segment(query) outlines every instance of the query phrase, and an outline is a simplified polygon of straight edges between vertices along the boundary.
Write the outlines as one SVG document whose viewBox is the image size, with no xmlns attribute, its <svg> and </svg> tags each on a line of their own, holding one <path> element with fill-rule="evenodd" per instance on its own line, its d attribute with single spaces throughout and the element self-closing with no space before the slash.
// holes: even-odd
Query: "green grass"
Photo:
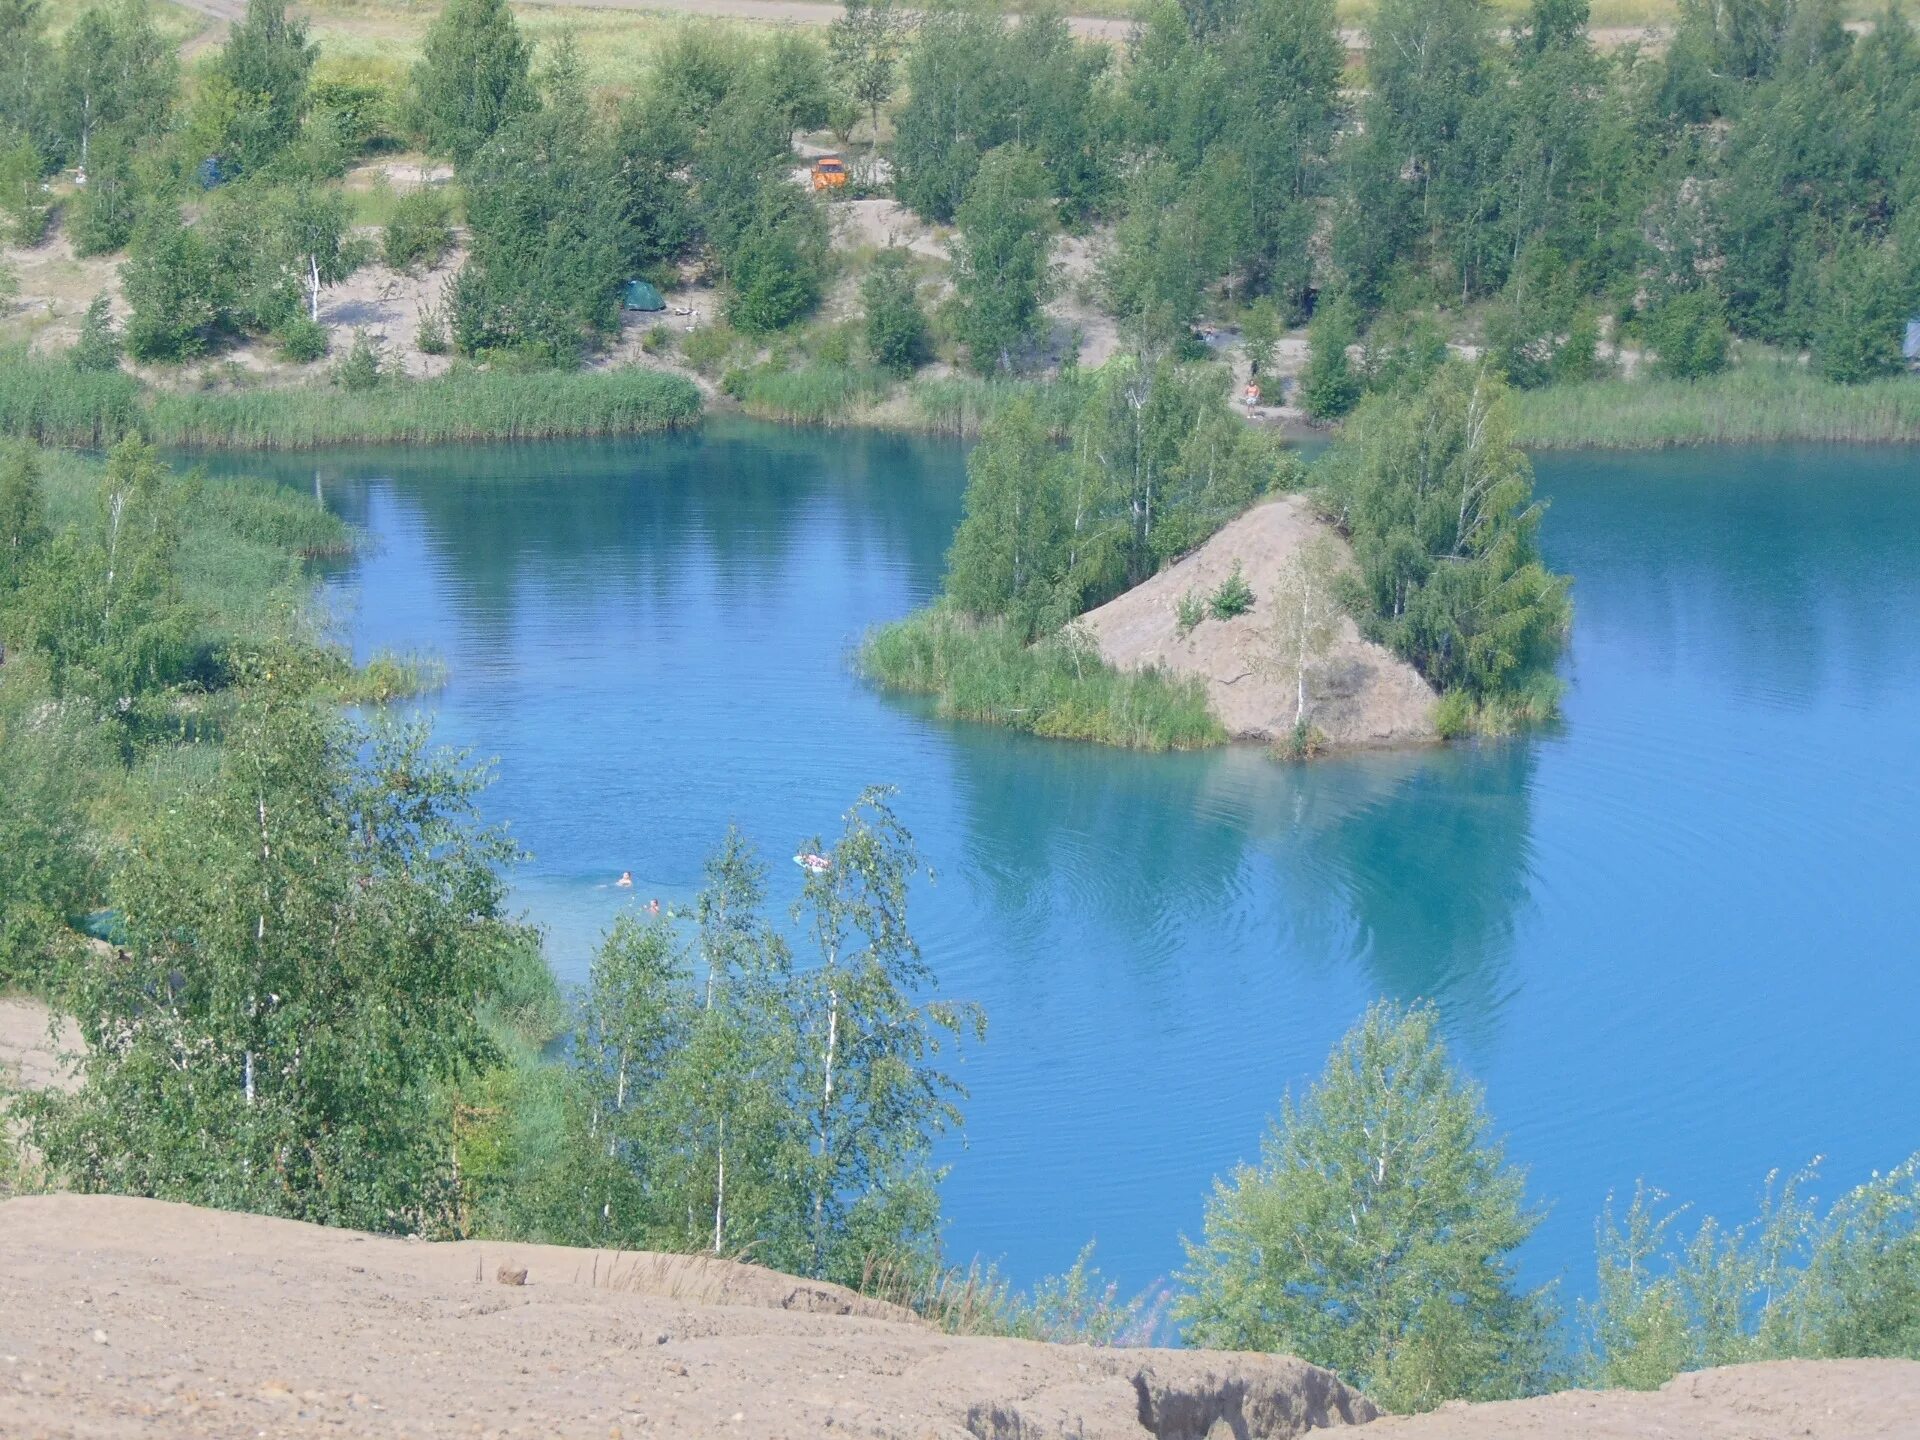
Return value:
<svg viewBox="0 0 1920 1440">
<path fill-rule="evenodd" d="M 1085 395 L 1085 379 L 1067 377 L 1054 381 L 988 379 L 974 376 L 956 375 L 948 377 L 916 380 L 909 387 L 907 397 L 909 412 L 904 418 L 905 427 L 965 438 L 977 436 L 989 421 L 1017 399 L 1030 399 L 1050 434 L 1063 435 L 1079 411 Z"/>
<path fill-rule="evenodd" d="M 294 450 L 343 443 L 434 443 L 456 441 L 522 440 L 645 433 L 694 424 L 701 415 L 701 395 L 691 381 L 655 370 L 625 369 L 599 372 L 493 373 L 467 370 L 426 381 L 391 381 L 369 391 L 350 393 L 326 387 L 187 394 L 163 392 L 153 397 L 148 418 L 153 437 L 169 445 Z"/>
<path fill-rule="evenodd" d="M 1159 671 L 1123 672 L 1104 664 L 1088 645 L 1057 637 L 1026 646 L 1003 620 L 978 622 L 938 605 L 868 633 L 856 659 L 862 675 L 888 688 L 936 697 L 943 715 L 988 722 L 1050 738 L 1077 739 L 1142 750 L 1196 749 L 1225 743 L 1226 733 L 1208 707 L 1204 685 L 1197 679 L 1175 679 Z"/>
<path fill-rule="evenodd" d="M 1603 448 L 1648 449 L 1687 445 L 1811 441 L 1834 442 L 1920 442 L 1920 377 L 1898 377 L 1850 387 L 1825 381 L 1792 364 L 1762 361 L 1733 368 L 1717 376 L 1690 382 L 1658 379 L 1605 381 L 1517 393 L 1513 403 L 1521 445 L 1541 449 Z"/>
<path fill-rule="evenodd" d="M 97 448 L 141 425 L 141 386 L 126 373 L 79 373 L 61 358 L 32 357 L 22 348 L 0 349 L 0 433 L 49 444 Z"/>
<path fill-rule="evenodd" d="M 866 411 L 889 394 L 894 382 L 885 372 L 874 369 L 812 363 L 799 369 L 783 369 L 774 365 L 763 365 L 729 371 L 721 387 L 751 415 L 780 422 L 833 427 L 867 423 Z"/>
<path fill-rule="evenodd" d="M 703 406 L 699 389 L 684 377 L 638 368 L 581 372 L 498 373 L 463 369 L 430 381 L 389 380 L 373 390 L 351 393 L 323 385 L 193 393 L 147 390 L 127 374 L 80 375 L 59 358 L 32 357 L 17 349 L 0 353 L 0 434 L 25 437 L 50 445 L 100 449 L 123 434 L 138 433 L 164 445 L 216 448 L 293 449 L 339 444 L 517 440 L 646 433 L 695 424 Z"/>
</svg>

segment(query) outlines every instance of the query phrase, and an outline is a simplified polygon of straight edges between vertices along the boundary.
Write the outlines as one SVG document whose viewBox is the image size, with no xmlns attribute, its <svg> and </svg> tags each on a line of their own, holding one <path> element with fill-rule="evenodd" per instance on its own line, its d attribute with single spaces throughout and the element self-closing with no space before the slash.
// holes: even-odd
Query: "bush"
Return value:
<svg viewBox="0 0 1920 1440">
<path fill-rule="evenodd" d="M 450 338 L 445 303 L 424 305 L 420 313 L 415 344 L 422 354 L 435 356 L 447 353 L 450 347 Z"/>
<path fill-rule="evenodd" d="M 904 250 L 890 249 L 882 253 L 862 286 L 867 351 L 873 364 L 901 377 L 910 374 L 928 359 L 930 350 L 926 318 L 917 300 L 917 287 L 910 259 Z"/>
<path fill-rule="evenodd" d="M 1726 365 L 1729 337 L 1723 302 L 1714 290 L 1703 288 L 1680 293 L 1665 300 L 1648 318 L 1644 326 L 1645 337 L 1656 355 L 1655 370 L 1661 375 L 1676 379 L 1696 379 L 1719 372 Z"/>
<path fill-rule="evenodd" d="M 120 334 L 113 322 L 109 298 L 103 292 L 90 303 L 76 343 L 68 353 L 69 362 L 75 370 L 83 374 L 112 372 L 119 369 L 123 348 Z"/>
<path fill-rule="evenodd" d="M 430 270 L 441 261 L 453 245 L 452 204 L 445 192 L 437 188 L 424 187 L 406 193 L 397 200 L 383 233 L 382 247 L 384 262 L 394 270 Z"/>
<path fill-rule="evenodd" d="M 665 353 L 671 348 L 674 336 L 668 325 L 655 323 L 642 336 L 642 348 L 645 354 L 657 356 Z"/>
<path fill-rule="evenodd" d="M 328 353 L 330 346 L 329 336 L 325 327 L 305 316 L 298 316 L 283 323 L 277 335 L 283 358 L 291 362 L 305 364 L 320 360 Z"/>
<path fill-rule="evenodd" d="M 723 324 L 711 324 L 688 331 L 681 345 L 682 354 L 688 364 L 701 373 L 710 375 L 722 367 L 739 343 L 739 336 L 730 326 Z"/>
<path fill-rule="evenodd" d="M 1318 1081 L 1298 1100 L 1288 1096 L 1263 1143 L 1261 1161 L 1217 1182 L 1206 1209 L 1204 1242 L 1188 1245 L 1190 1294 L 1177 1307 L 1191 1342 L 1208 1347 L 1281 1351 L 1332 1369 L 1395 1412 L 1428 1410 L 1452 1398 L 1492 1399 L 1530 1392 L 1544 1376 L 1554 1320 L 1544 1293 L 1518 1290 L 1511 1257 L 1540 1221 L 1525 1203 L 1523 1172 L 1507 1164 L 1503 1147 L 1491 1133 L 1481 1091 L 1451 1066 L 1430 1005 L 1407 1010 L 1380 1002 L 1342 1039 Z"/>
<path fill-rule="evenodd" d="M 382 348 L 364 329 L 356 329 L 352 346 L 336 367 L 333 378 L 336 384 L 350 392 L 367 391 L 378 385 L 383 377 Z"/>
<path fill-rule="evenodd" d="M 1308 415 L 1317 420 L 1331 420 L 1346 414 L 1359 400 L 1364 389 L 1350 362 L 1347 352 L 1357 337 L 1357 317 L 1352 301 L 1343 295 L 1322 306 L 1316 314 L 1309 332 L 1309 361 L 1301 380 L 1301 393 Z"/>
<path fill-rule="evenodd" d="M 1249 612 L 1255 601 L 1255 596 L 1244 576 L 1241 564 L 1237 559 L 1230 573 L 1208 599 L 1208 610 L 1216 620 L 1228 620 Z"/>
<path fill-rule="evenodd" d="M 1179 634 L 1184 637 L 1190 634 L 1206 616 L 1207 604 L 1197 591 L 1189 590 L 1180 597 L 1176 604 L 1176 623 Z"/>
</svg>

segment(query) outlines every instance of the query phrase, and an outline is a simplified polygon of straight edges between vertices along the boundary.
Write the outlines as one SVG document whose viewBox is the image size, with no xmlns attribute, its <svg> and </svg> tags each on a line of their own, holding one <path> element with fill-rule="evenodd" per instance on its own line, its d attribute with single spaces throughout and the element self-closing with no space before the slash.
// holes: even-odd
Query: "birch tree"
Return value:
<svg viewBox="0 0 1920 1440">
<path fill-rule="evenodd" d="M 1277 673 L 1290 679 L 1296 691 L 1295 733 L 1303 734 L 1308 723 L 1309 675 L 1324 658 L 1337 637 L 1343 612 L 1336 591 L 1340 557 L 1335 542 L 1322 533 L 1304 543 L 1283 569 L 1273 588 L 1270 664 Z"/>
<path fill-rule="evenodd" d="M 74 1189 L 150 1196 L 380 1231 L 449 1231 L 458 1223 L 450 1128 L 442 1097 L 454 1077 L 494 1057 L 477 1013 L 520 933 L 504 919 L 500 868 L 515 852 L 503 836 L 476 823 L 473 807 L 483 776 L 429 750 L 422 728 L 358 732 L 317 691 L 319 657 L 295 645 L 275 645 L 238 661 L 242 699 L 226 726 L 218 778 L 139 824 L 108 894 L 127 931 L 117 955 L 80 973 L 74 1010 L 85 1036 L 79 1093 L 38 1108 L 33 1141 Z"/>
<path fill-rule="evenodd" d="M 806 976 L 806 1103 L 813 1133 L 808 1206 L 809 1274 L 856 1281 L 876 1246 L 923 1257 L 931 1254 L 936 1239 L 930 1154 L 933 1137 L 959 1122 L 963 1086 L 935 1063 L 944 1042 L 984 1036 L 984 1018 L 975 1007 L 922 1000 L 933 976 L 907 926 L 908 883 L 922 867 L 910 835 L 890 807 L 891 789 L 871 786 L 845 814 L 840 838 L 827 850 L 816 837 L 801 850 L 826 862 L 810 869 L 794 915 L 813 951 Z"/>
<path fill-rule="evenodd" d="M 1191 1342 L 1210 1347 L 1283 1351 L 1333 1369 L 1394 1411 L 1429 1409 L 1451 1398 L 1491 1399 L 1530 1391 L 1545 1366 L 1553 1318 L 1545 1295 L 1518 1287 L 1512 1256 L 1541 1220 L 1524 1200 L 1525 1173 L 1507 1164 L 1502 1144 L 1492 1137 L 1481 1091 L 1450 1065 L 1431 1006 L 1403 1010 L 1381 1002 L 1340 1041 L 1319 1080 L 1298 1101 L 1288 1095 L 1262 1146 L 1261 1160 L 1217 1181 L 1206 1208 L 1204 1241 L 1187 1243 L 1189 1295 L 1178 1306 Z"/>
</svg>

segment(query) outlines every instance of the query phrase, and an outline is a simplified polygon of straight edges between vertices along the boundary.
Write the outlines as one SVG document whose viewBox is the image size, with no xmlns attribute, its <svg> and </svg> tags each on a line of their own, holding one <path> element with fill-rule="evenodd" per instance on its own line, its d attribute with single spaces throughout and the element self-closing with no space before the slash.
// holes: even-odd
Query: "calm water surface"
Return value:
<svg viewBox="0 0 1920 1440">
<path fill-rule="evenodd" d="M 953 1253 L 1001 1258 L 1021 1280 L 1064 1267 L 1091 1237 L 1108 1272 L 1139 1285 L 1174 1269 L 1213 1175 L 1255 1155 L 1265 1119 L 1373 997 L 1431 997 L 1551 1215 L 1525 1255 L 1528 1274 L 1590 1291 L 1593 1219 L 1609 1190 L 1640 1178 L 1720 1212 L 1748 1213 L 1766 1171 L 1823 1156 L 1832 1181 L 1852 1183 L 1920 1147 L 1920 885 L 1920 458 L 1913 451 L 1810 449 L 1542 460 L 1548 560 L 1577 578 L 1565 727 L 1523 742 L 1287 767 L 1246 752 L 1147 758 L 942 722 L 858 683 L 844 661 L 865 626 L 902 614 L 937 591 L 961 496 L 963 453 L 946 443 L 717 424 L 703 436 L 589 445 L 365 453 L 227 463 L 313 487 L 377 541 L 329 587 L 354 650 L 423 649 L 445 657 L 452 682 L 434 702 L 441 737 L 499 760 L 489 804 L 533 854 L 516 887 L 564 980 L 583 979 L 594 938 L 623 904 L 689 899 L 705 852 L 732 819 L 776 858 L 835 819 L 864 783 L 889 781 L 938 878 L 915 897 L 914 927 L 947 992 L 985 1004 L 991 1035 L 961 1069 L 973 1095 L 946 1194 Z M 775 866 L 782 904 L 798 879 Z"/>
</svg>

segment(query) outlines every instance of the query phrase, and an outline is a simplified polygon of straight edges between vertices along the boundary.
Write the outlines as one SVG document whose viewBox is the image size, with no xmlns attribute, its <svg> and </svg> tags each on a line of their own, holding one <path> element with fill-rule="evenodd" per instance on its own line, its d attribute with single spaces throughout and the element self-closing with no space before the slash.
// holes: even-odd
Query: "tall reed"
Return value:
<svg viewBox="0 0 1920 1440">
<path fill-rule="evenodd" d="M 50 445 L 98 448 L 141 426 L 141 387 L 133 378 L 122 373 L 86 373 L 75 370 L 65 360 L 31 356 L 23 348 L 0 350 L 0 434 L 31 439 Z"/>
<path fill-rule="evenodd" d="M 1046 737 L 1084 740 L 1142 750 L 1195 749 L 1224 743 L 1227 735 L 1208 705 L 1204 684 L 1196 678 L 1177 679 L 1158 670 L 1122 671 L 1105 664 L 1077 629 L 1027 645 L 1004 620 L 975 621 L 946 606 L 934 606 L 868 633 L 856 658 L 859 670 L 870 679 L 889 688 L 936 697 L 942 714 L 994 723 Z"/>
<path fill-rule="evenodd" d="M 1794 365 L 1760 361 L 1694 382 L 1656 379 L 1604 381 L 1516 393 L 1513 406 L 1521 443 L 1530 448 L 1599 448 L 1644 449 L 1719 443 L 1844 442 L 1920 442 L 1920 379 L 1902 376 L 1851 386 L 1826 381 Z"/>
<path fill-rule="evenodd" d="M 295 449 L 345 443 L 429 443 L 459 441 L 518 440 L 645 433 L 694 424 L 703 406 L 698 388 L 682 377 L 652 370 L 624 369 L 600 372 L 495 373 L 466 370 L 425 381 L 390 381 L 357 394 L 326 388 L 254 390 L 223 393 L 156 393 L 149 409 L 149 431 L 158 442 L 175 445 L 264 449 Z"/>
</svg>

